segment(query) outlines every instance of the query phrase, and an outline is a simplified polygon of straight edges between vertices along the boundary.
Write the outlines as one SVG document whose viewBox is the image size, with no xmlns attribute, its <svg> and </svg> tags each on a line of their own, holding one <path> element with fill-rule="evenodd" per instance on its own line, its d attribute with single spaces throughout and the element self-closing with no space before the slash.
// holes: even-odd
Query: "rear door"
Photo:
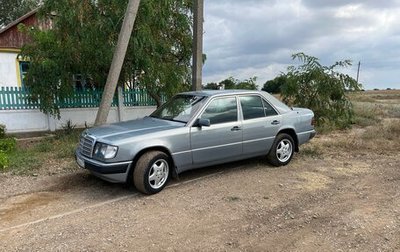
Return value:
<svg viewBox="0 0 400 252">
<path fill-rule="evenodd" d="M 205 110 L 200 116 L 201 118 L 210 120 L 210 127 L 191 127 L 191 141 L 193 164 L 196 166 L 200 166 L 204 164 L 224 162 L 228 162 L 236 159 L 242 155 L 242 127 L 241 123 L 238 119 L 238 102 L 236 96 L 214 98 L 209 104 Z"/>
<path fill-rule="evenodd" d="M 243 154 L 247 156 L 253 156 L 267 154 L 273 143 L 275 137 L 280 127 L 281 121 L 281 117 L 270 104 L 258 95 L 244 95 L 239 97 L 243 118 L 242 131 L 243 129 Z"/>
</svg>

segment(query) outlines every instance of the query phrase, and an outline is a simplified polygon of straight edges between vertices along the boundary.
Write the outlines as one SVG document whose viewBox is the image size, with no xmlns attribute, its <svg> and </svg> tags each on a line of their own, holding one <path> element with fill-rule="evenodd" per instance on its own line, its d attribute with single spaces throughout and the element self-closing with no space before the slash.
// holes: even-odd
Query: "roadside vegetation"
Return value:
<svg viewBox="0 0 400 252">
<path fill-rule="evenodd" d="M 302 156 L 308 156 L 321 158 L 336 150 L 336 153 L 344 153 L 353 157 L 369 155 L 376 153 L 380 155 L 390 155 L 397 154 L 400 150 L 400 142 L 397 140 L 400 139 L 400 90 L 391 90 L 389 91 L 363 91 L 350 93 L 349 98 L 353 105 L 354 109 L 354 116 L 352 120 L 352 129 L 338 130 L 332 126 L 325 124 L 317 129 L 319 135 L 320 141 L 312 141 L 304 146 L 299 154 Z"/>
<path fill-rule="evenodd" d="M 77 169 L 74 162 L 74 151 L 78 143 L 79 135 L 82 129 L 70 129 L 69 131 L 65 130 L 59 131 L 52 135 L 37 137 L 23 139 L 19 139 L 16 141 L 16 148 L 8 153 L 8 164 L 0 170 L 3 172 L 9 172 L 15 175 L 31 175 L 35 176 L 41 174 L 55 174 L 62 173 Z"/>
<path fill-rule="evenodd" d="M 317 138 L 301 147 L 298 157 L 324 158 L 335 150 L 346 153 L 350 155 L 367 155 L 371 152 L 376 152 L 384 155 L 400 151 L 400 110 L 400 90 L 393 90 L 389 91 L 360 91 L 349 94 L 349 99 L 353 103 L 354 111 L 354 116 L 352 120 L 352 129 L 347 129 L 339 130 L 333 125 L 325 124 L 317 128 L 318 133 Z M 78 169 L 74 160 L 74 151 L 78 143 L 80 133 L 83 129 L 76 129 L 70 121 L 64 125 L 64 129 L 55 133 L 54 135 L 37 138 L 29 138 L 25 140 L 10 138 L 10 141 L 15 143 L 14 147 L 8 148 L 12 151 L 0 152 L 0 156 L 7 157 L 7 165 L 0 168 L 0 172 L 7 172 L 17 175 L 26 175 L 35 176 L 41 174 L 57 174 L 74 171 Z M 380 148 L 385 145 L 384 149 Z"/>
</svg>

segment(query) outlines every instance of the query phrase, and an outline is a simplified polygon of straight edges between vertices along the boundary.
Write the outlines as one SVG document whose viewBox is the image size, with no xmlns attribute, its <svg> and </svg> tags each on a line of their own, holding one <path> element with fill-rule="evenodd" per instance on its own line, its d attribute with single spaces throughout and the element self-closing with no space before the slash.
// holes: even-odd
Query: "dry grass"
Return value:
<svg viewBox="0 0 400 252">
<path fill-rule="evenodd" d="M 351 100 L 353 102 L 355 115 L 353 128 L 346 130 L 330 130 L 329 125 L 323 130 L 326 132 L 318 132 L 319 136 L 309 144 L 305 145 L 302 149 L 304 157 L 310 156 L 313 157 L 319 156 L 324 158 L 337 155 L 338 152 L 341 155 L 352 157 L 359 155 L 369 155 L 372 153 L 377 153 L 381 155 L 397 155 L 400 151 L 400 90 L 393 90 L 391 91 L 371 91 L 354 93 L 350 94 Z"/>
<path fill-rule="evenodd" d="M 388 119 L 386 120 L 385 120 L 380 124 L 375 127 L 373 127 L 367 128 L 365 132 L 361 135 L 362 139 L 369 140 L 384 139 L 382 140 L 394 141 L 398 142 L 400 138 L 400 120 L 396 119 Z"/>
</svg>

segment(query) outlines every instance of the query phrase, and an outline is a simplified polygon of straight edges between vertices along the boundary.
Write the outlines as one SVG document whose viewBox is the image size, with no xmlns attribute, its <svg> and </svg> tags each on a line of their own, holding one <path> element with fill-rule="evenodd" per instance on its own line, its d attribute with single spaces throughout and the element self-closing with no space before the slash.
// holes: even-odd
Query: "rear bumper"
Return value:
<svg viewBox="0 0 400 252">
<path fill-rule="evenodd" d="M 315 137 L 316 135 L 316 131 L 314 130 L 310 132 L 309 140 Z"/>
<path fill-rule="evenodd" d="M 298 140 L 298 142 L 299 146 L 307 142 L 311 139 L 315 137 L 316 133 L 316 132 L 313 128 L 313 130 L 308 131 L 297 134 Z"/>
<path fill-rule="evenodd" d="M 116 183 L 122 183 L 126 182 L 128 175 L 129 169 L 133 161 L 120 162 L 114 163 L 104 163 L 100 161 L 94 160 L 84 156 L 77 150 L 75 153 L 77 163 L 81 168 L 86 169 L 96 176 L 108 181 Z"/>
</svg>

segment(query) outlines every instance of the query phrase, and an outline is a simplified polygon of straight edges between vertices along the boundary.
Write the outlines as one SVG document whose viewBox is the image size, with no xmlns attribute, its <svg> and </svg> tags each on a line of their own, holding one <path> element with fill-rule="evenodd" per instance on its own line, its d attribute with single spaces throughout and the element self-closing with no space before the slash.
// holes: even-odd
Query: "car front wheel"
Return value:
<svg viewBox="0 0 400 252">
<path fill-rule="evenodd" d="M 292 158 L 294 153 L 294 143 L 293 138 L 289 135 L 285 133 L 280 133 L 282 134 L 278 134 L 267 156 L 268 162 L 275 166 L 282 166 L 288 164 Z"/>
<path fill-rule="evenodd" d="M 137 189 L 141 192 L 147 194 L 154 194 L 159 192 L 165 187 L 168 180 L 170 171 L 169 170 L 170 164 L 169 160 L 169 156 L 163 152 L 159 151 L 150 151 L 143 154 L 137 161 L 133 176 L 134 184 Z"/>
</svg>

